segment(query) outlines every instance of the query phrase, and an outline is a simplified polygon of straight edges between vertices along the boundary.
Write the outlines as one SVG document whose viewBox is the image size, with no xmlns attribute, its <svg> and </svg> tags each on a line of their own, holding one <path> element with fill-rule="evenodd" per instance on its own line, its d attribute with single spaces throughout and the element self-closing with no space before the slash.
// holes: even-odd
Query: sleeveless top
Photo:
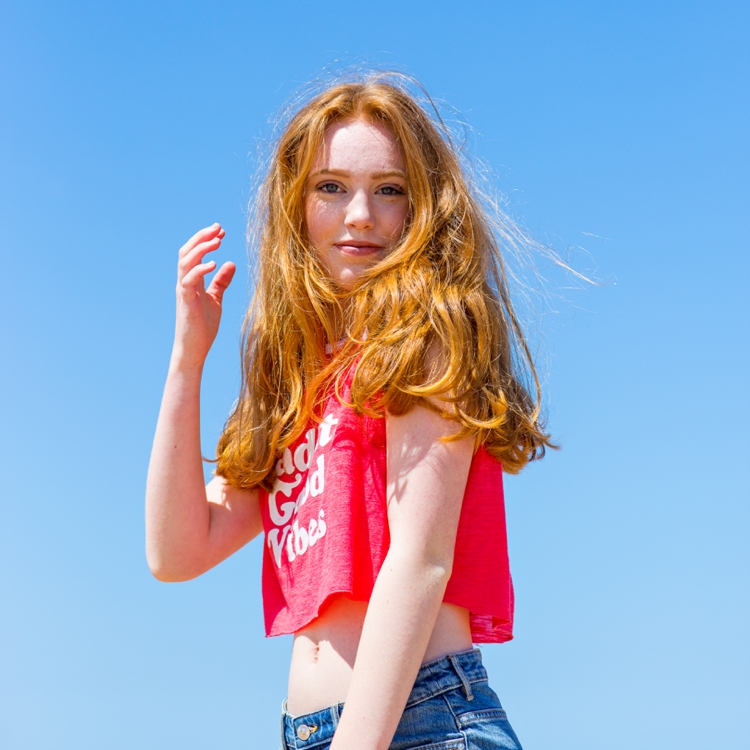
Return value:
<svg viewBox="0 0 750 750">
<path fill-rule="evenodd" d="M 285 450 L 276 465 L 273 491 L 259 490 L 265 536 L 262 582 L 266 636 L 295 633 L 316 618 L 329 597 L 342 593 L 356 601 L 368 601 L 389 547 L 386 488 L 386 420 L 357 414 L 332 394 L 326 402 L 321 423 L 311 422 L 296 442 Z M 509 641 L 513 636 L 513 588 L 509 568 L 501 464 L 482 448 L 473 457 L 462 505 L 452 570 L 443 601 L 469 609 L 472 640 L 476 643 Z M 349 398 L 350 379 L 340 393 L 345 400 Z"/>
</svg>

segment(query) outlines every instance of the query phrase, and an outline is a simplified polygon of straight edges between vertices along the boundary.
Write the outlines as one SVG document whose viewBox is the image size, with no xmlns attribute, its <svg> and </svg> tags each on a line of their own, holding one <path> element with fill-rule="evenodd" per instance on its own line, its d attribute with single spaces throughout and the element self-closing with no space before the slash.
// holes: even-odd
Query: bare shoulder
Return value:
<svg viewBox="0 0 750 750">
<path fill-rule="evenodd" d="M 455 406 L 449 386 L 444 377 L 450 356 L 441 342 L 435 340 L 426 350 L 424 356 L 424 385 L 427 389 L 421 404 L 416 405 L 406 413 L 400 416 L 386 415 L 388 450 L 389 457 L 395 458 L 400 455 L 425 456 L 428 452 L 437 455 L 451 456 L 458 458 L 464 454 L 472 455 L 473 451 L 473 441 L 469 439 L 452 441 L 440 440 L 455 435 L 461 428 L 459 422 L 450 416 L 455 413 Z"/>
<path fill-rule="evenodd" d="M 459 423 L 444 415 L 454 408 L 452 403 L 435 395 L 424 397 L 430 401 L 424 405 L 416 405 L 402 416 L 386 415 L 388 520 L 392 547 L 420 550 L 424 557 L 441 565 L 450 567 L 466 484 L 473 456 L 474 440 L 470 437 L 445 441 L 461 429 Z"/>
<path fill-rule="evenodd" d="M 423 406 L 415 406 L 406 414 L 399 416 L 387 416 L 387 513 L 392 550 L 406 550 L 408 555 L 419 554 L 422 558 L 447 569 L 451 567 L 463 499 L 473 454 L 473 440 L 469 438 L 447 441 L 440 439 L 454 434 L 456 423 Z"/>
</svg>

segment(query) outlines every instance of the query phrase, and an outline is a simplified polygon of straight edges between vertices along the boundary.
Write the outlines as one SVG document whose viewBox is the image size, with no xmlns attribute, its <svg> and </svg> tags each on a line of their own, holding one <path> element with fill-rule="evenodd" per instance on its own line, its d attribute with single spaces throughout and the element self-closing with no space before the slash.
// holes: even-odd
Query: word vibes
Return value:
<svg viewBox="0 0 750 750">
<path fill-rule="evenodd" d="M 325 485 L 325 455 L 314 456 L 318 447 L 324 447 L 331 441 L 338 420 L 328 414 L 319 425 L 308 430 L 303 439 L 293 450 L 289 447 L 285 449 L 276 466 L 277 479 L 268 497 L 268 508 L 271 521 L 276 527 L 267 532 L 267 543 L 272 552 L 276 565 L 280 567 L 284 551 L 290 563 L 304 554 L 326 534 L 327 528 L 323 509 L 305 525 L 300 525 L 297 514 L 309 497 L 317 497 L 323 492 Z"/>
</svg>

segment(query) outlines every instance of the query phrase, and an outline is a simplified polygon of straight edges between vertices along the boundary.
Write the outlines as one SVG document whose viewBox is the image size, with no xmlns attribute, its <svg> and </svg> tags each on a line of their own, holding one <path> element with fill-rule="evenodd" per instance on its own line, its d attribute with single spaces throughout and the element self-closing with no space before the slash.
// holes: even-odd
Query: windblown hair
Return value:
<svg viewBox="0 0 750 750">
<path fill-rule="evenodd" d="M 357 412 L 372 416 L 403 415 L 419 403 L 460 424 L 452 440 L 470 436 L 501 462 L 506 472 L 517 473 L 531 460 L 542 457 L 551 444 L 540 418 L 541 389 L 531 353 L 512 305 L 499 243 L 518 230 L 489 217 L 466 176 L 448 131 L 436 110 L 430 117 L 400 78 L 381 74 L 354 82 L 340 83 L 318 94 L 293 116 L 280 137 L 258 199 L 262 212 L 259 235 L 257 283 L 244 327 L 243 381 L 240 396 L 219 440 L 217 473 L 236 487 L 271 486 L 276 457 L 300 435 L 310 419 L 321 420 L 323 403 L 333 388 L 341 399 L 342 378 L 353 370 L 350 403 Z M 388 255 L 365 272 L 349 292 L 336 288 L 312 250 L 305 226 L 304 205 L 306 180 L 327 128 L 336 121 L 361 118 L 384 125 L 392 132 L 405 157 L 409 204 L 408 219 L 400 240 Z M 327 354 L 326 342 L 340 342 Z"/>
</svg>

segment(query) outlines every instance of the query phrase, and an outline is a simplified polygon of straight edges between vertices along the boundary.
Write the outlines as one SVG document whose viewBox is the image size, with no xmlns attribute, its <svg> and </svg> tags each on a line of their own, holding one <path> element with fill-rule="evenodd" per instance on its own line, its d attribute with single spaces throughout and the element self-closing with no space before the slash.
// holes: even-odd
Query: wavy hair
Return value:
<svg viewBox="0 0 750 750">
<path fill-rule="evenodd" d="M 236 487 L 271 486 L 276 457 L 298 437 L 310 420 L 321 420 L 321 406 L 333 388 L 340 399 L 344 374 L 353 375 L 348 403 L 359 413 L 375 416 L 406 414 L 416 403 L 426 406 L 461 425 L 450 440 L 471 437 L 514 474 L 553 446 L 540 418 L 541 388 L 530 350 L 511 302 L 500 244 L 519 236 L 520 230 L 505 217 L 491 216 L 467 178 L 449 132 L 433 104 L 431 116 L 409 91 L 410 78 L 391 74 L 375 74 L 361 80 L 339 83 L 317 94 L 293 115 L 278 140 L 258 196 L 257 281 L 244 326 L 241 393 L 219 440 L 217 473 Z M 388 127 L 405 157 L 409 204 L 408 219 L 401 238 L 388 255 L 361 275 L 351 292 L 335 288 L 316 256 L 306 233 L 304 212 L 305 184 L 317 151 L 331 123 L 360 117 Z M 339 342 L 332 354 L 326 353 L 326 342 Z"/>
</svg>

